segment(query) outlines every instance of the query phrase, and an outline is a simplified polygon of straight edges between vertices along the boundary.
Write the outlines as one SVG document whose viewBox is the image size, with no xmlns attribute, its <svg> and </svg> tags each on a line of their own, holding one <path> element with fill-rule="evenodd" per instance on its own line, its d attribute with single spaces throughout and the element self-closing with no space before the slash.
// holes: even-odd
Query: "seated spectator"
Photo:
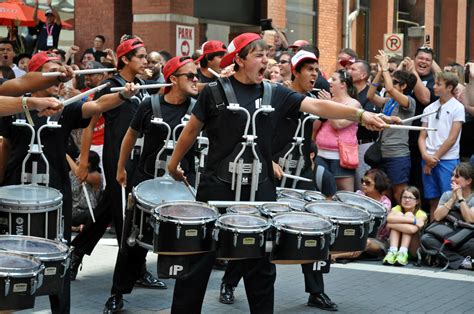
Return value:
<svg viewBox="0 0 474 314">
<path fill-rule="evenodd" d="M 408 186 L 402 192 L 401 197 L 397 206 L 393 208 L 387 218 L 387 228 L 390 229 L 389 240 L 390 245 L 388 253 L 383 260 L 383 264 L 388 265 L 396 265 L 405 266 L 408 262 L 408 252 L 415 255 L 419 247 L 419 240 L 420 232 L 427 220 L 427 214 L 421 208 L 420 192 L 416 187 Z"/>
<path fill-rule="evenodd" d="M 87 201 L 81 184 L 80 182 L 74 174 L 78 165 L 78 160 L 76 163 L 69 155 L 65 155 L 71 170 L 69 174 L 71 182 L 73 204 L 72 213 L 72 232 L 81 232 L 83 227 L 89 222 L 92 221 L 88 207 Z M 85 180 L 85 184 L 90 201 L 92 209 L 95 209 L 99 201 L 103 188 L 103 184 L 101 170 L 99 166 L 100 158 L 96 152 L 90 151 L 89 155 L 88 174 Z"/>
<path fill-rule="evenodd" d="M 474 224 L 474 199 L 473 195 L 474 177 L 474 167 L 469 163 L 463 162 L 458 165 L 453 172 L 451 178 L 451 190 L 443 193 L 438 206 L 433 214 L 435 222 L 443 222 L 450 223 L 445 218 L 449 215 L 468 223 Z M 474 239 L 471 234 L 471 238 L 466 241 L 459 246 L 455 248 L 449 245 L 444 246 L 442 252 L 449 262 L 448 266 L 452 269 L 456 269 L 460 268 L 473 270 L 473 265 L 471 257 L 474 256 Z M 421 238 L 421 242 L 425 250 L 438 252 L 444 241 L 429 233 L 425 233 Z"/>
</svg>

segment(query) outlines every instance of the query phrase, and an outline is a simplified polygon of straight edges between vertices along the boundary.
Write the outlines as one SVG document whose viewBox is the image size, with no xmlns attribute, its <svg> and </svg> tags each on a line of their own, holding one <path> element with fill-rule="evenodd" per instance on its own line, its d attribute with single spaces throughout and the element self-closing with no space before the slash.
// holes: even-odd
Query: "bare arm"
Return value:
<svg viewBox="0 0 474 314">
<path fill-rule="evenodd" d="M 35 0 L 34 3 L 34 4 L 33 20 L 35 24 L 36 26 L 39 22 L 38 15 L 38 4 L 39 6 L 38 0 Z"/>
<path fill-rule="evenodd" d="M 96 115 L 92 117 L 88 127 L 83 129 L 81 140 L 80 157 L 79 164 L 77 168 L 76 168 L 74 172 L 79 181 L 84 182 L 88 175 L 88 164 L 90 149 L 92 138 L 94 128 L 100 116 Z"/>
<path fill-rule="evenodd" d="M 186 154 L 193 145 L 202 128 L 204 124 L 193 114 L 191 118 L 183 130 L 178 140 L 175 148 L 173 152 L 170 160 L 168 164 L 168 170 L 170 174 L 175 180 L 182 181 L 184 180 L 184 174 L 182 170 L 178 170 L 178 166 L 179 162 L 183 159 Z"/>
<path fill-rule="evenodd" d="M 387 100 L 385 97 L 380 97 L 382 96 L 377 95 L 376 90 L 377 90 L 376 86 L 375 86 L 371 84 L 368 91 L 367 96 L 368 100 L 372 103 L 379 107 L 383 107 Z M 375 84 L 379 84 L 381 76 L 382 76 L 382 72 L 383 71 L 379 70 L 376 75 L 372 83 Z"/>
<path fill-rule="evenodd" d="M 125 168 L 126 162 L 131 154 L 134 147 L 139 134 L 136 131 L 129 127 L 123 139 L 121 146 L 117 169 L 116 179 L 120 186 L 126 186 L 127 184 L 126 180 L 127 176 Z"/>
<path fill-rule="evenodd" d="M 347 127 L 353 123 L 355 123 L 353 121 L 345 119 L 330 119 L 329 121 L 332 127 L 336 129 L 342 129 Z M 355 100 L 350 103 L 347 105 L 356 108 L 361 108 L 361 106 L 359 102 Z"/>
<path fill-rule="evenodd" d="M 439 148 L 435 153 L 434 156 L 439 160 L 456 142 L 457 138 L 461 131 L 462 126 L 462 122 L 456 121 L 454 121 L 449 134 L 448 137 Z"/>
<path fill-rule="evenodd" d="M 59 14 L 52 6 L 52 0 L 48 0 L 47 3 L 49 7 L 52 11 L 52 12 L 55 17 L 55 23 L 58 25 L 62 24 L 61 23 L 61 19 Z"/>
<path fill-rule="evenodd" d="M 2 140 L 0 143 L 0 183 L 3 183 L 4 178 L 7 165 L 9 157 L 10 149 L 10 143 L 8 139 L 3 137 L 2 136 Z"/>
<path fill-rule="evenodd" d="M 429 105 L 430 104 L 431 96 L 429 89 L 424 85 L 416 71 L 412 71 L 412 73 L 416 76 L 417 80 L 416 84 L 413 90 L 414 93 L 419 102 L 420 102 L 425 106 Z"/>
<path fill-rule="evenodd" d="M 120 98 L 119 94 L 121 93 L 125 98 L 129 98 L 136 94 L 137 90 L 135 88 L 135 84 L 131 83 L 127 83 L 123 92 L 102 95 L 100 98 L 94 101 L 89 101 L 83 104 L 82 109 L 82 117 L 86 119 L 98 114 L 108 111 L 118 106 L 123 103 L 123 99 Z"/>
<path fill-rule="evenodd" d="M 20 96 L 26 93 L 33 92 L 45 89 L 53 85 L 58 84 L 58 77 L 43 77 L 40 72 L 30 72 L 21 77 L 9 80 L 0 85 L 0 95 L 7 96 Z M 73 78 L 74 75 L 71 68 L 66 66 L 59 69 L 60 72 L 63 72 L 62 79 L 65 81 Z"/>
<path fill-rule="evenodd" d="M 468 112 L 472 114 L 474 114 L 474 63 L 468 63 L 469 67 L 470 76 L 469 77 L 469 83 L 466 84 L 465 92 L 465 96 L 467 101 L 467 105 L 465 107 Z"/>
</svg>

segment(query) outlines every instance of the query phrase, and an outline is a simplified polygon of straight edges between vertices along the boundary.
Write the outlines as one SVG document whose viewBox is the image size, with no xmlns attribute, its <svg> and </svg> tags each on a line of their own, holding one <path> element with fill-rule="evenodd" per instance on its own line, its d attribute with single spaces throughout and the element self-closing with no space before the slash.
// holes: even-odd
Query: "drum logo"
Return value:
<svg viewBox="0 0 474 314">
<path fill-rule="evenodd" d="M 44 271 L 44 275 L 47 276 L 52 276 L 56 275 L 57 271 L 57 268 L 55 267 L 47 267 Z"/>
<path fill-rule="evenodd" d="M 307 240 L 304 242 L 304 246 L 307 247 L 316 247 L 317 245 L 317 241 L 315 240 L 313 240 L 309 239 L 311 240 Z"/>
<path fill-rule="evenodd" d="M 26 292 L 27 290 L 27 284 L 25 283 L 18 283 L 13 286 L 13 292 L 15 293 L 19 293 Z"/>
<path fill-rule="evenodd" d="M 17 235 L 24 235 L 24 219 L 21 217 L 17 217 L 15 221 L 16 223 L 15 230 L 16 228 L 15 233 Z"/>
<path fill-rule="evenodd" d="M 248 238 L 243 238 L 243 245 L 255 245 L 255 238 L 247 237 Z"/>
<path fill-rule="evenodd" d="M 197 229 L 189 229 L 185 231 L 185 236 L 188 237 L 195 237 L 199 234 L 198 233 Z"/>
<path fill-rule="evenodd" d="M 344 236 L 355 236 L 356 233 L 355 229 L 345 229 L 344 232 Z"/>
</svg>

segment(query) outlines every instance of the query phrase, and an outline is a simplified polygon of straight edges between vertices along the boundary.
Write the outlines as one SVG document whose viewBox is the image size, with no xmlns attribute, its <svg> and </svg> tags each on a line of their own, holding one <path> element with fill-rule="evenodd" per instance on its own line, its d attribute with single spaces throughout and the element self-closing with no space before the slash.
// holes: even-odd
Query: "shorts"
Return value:
<svg viewBox="0 0 474 314">
<path fill-rule="evenodd" d="M 401 184 L 408 183 L 410 178 L 411 162 L 411 156 L 406 156 L 404 157 L 394 157 L 382 158 L 381 169 L 386 173 L 390 180 L 392 184 Z"/>
<path fill-rule="evenodd" d="M 339 178 L 351 177 L 355 177 L 355 174 L 356 170 L 354 169 L 348 169 L 340 167 L 340 163 L 339 159 L 328 159 L 318 156 L 317 155 L 317 160 L 316 164 L 322 166 L 330 171 L 336 179 Z"/>
<path fill-rule="evenodd" d="M 427 199 L 433 199 L 438 198 L 445 192 L 451 190 L 451 177 L 453 172 L 455 168 L 459 163 L 459 159 L 452 160 L 440 160 L 436 167 L 432 168 L 431 175 L 426 175 L 422 172 L 422 176 L 424 191 L 424 197 Z M 425 160 L 422 160 L 422 170 L 425 164 Z"/>
</svg>

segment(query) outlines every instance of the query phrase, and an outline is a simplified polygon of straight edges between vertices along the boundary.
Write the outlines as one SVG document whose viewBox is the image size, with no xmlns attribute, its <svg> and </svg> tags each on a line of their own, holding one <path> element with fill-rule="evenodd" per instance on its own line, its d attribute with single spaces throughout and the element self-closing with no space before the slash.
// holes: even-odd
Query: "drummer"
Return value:
<svg viewBox="0 0 474 314">
<path fill-rule="evenodd" d="M 216 104 L 209 84 L 199 96 L 191 118 L 182 133 L 168 165 L 169 172 L 176 180 L 184 180 L 183 172 L 178 169 L 178 164 L 193 144 L 202 128 L 207 130 L 210 143 L 207 165 L 198 189 L 197 199 L 201 201 L 216 200 L 233 200 L 236 196 L 230 184 L 220 180 L 217 175 L 220 162 L 226 158 L 242 140 L 242 131 L 246 122 L 243 115 L 234 114 L 225 107 L 228 102 Z M 271 161 L 271 142 L 275 132 L 271 126 L 277 119 L 285 117 L 298 117 L 299 110 L 330 118 L 346 118 L 363 123 L 372 129 L 378 129 L 384 126 L 384 122 L 373 114 L 338 104 L 331 101 L 314 99 L 304 96 L 279 85 L 273 88 L 271 105 L 276 110 L 272 114 L 259 116 L 257 120 L 257 146 L 263 154 L 263 161 L 267 165 L 263 168 L 260 175 L 268 178 L 259 184 L 255 197 L 256 201 L 275 201 L 276 192 Z M 234 63 L 235 74 L 229 78 L 239 104 L 248 110 L 252 114 L 260 104 L 263 93 L 262 82 L 268 61 L 268 45 L 258 34 L 245 33 L 236 37 L 229 46 L 227 53 L 221 61 L 221 69 Z M 172 313 L 197 313 L 201 311 L 203 299 L 216 254 L 211 252 L 190 256 L 192 268 L 187 275 L 176 280 L 172 306 Z M 274 284 L 276 276 L 275 267 L 267 257 L 257 259 L 243 260 L 243 271 L 250 312 L 255 313 L 273 313 L 274 293 Z M 242 185 L 241 200 L 250 200 L 251 189 L 249 185 Z"/>
<path fill-rule="evenodd" d="M 53 118 L 62 126 L 58 129 L 41 132 L 41 138 L 44 154 L 49 163 L 49 186 L 59 190 L 63 195 L 64 238 L 68 243 L 71 239 L 72 197 L 68 166 L 66 160 L 66 149 L 68 137 L 73 129 L 86 127 L 89 123 L 90 117 L 115 107 L 120 104 L 121 100 L 117 93 L 95 101 L 87 102 L 83 104 L 79 102 L 73 103 L 65 107 L 61 113 Z M 3 185 L 12 185 L 21 183 L 22 162 L 27 155 L 31 138 L 30 128 L 12 125 L 17 118 L 25 119 L 25 115 L 17 115 L 0 118 L 0 135 L 4 136 L 4 141 L 9 149 L 9 156 L 4 179 Z M 56 72 L 61 66 L 59 57 L 49 52 L 40 52 L 33 56 L 29 64 L 29 72 Z M 69 275 L 66 275 L 65 284 L 62 295 L 50 296 L 51 309 L 53 313 L 60 312 L 70 312 L 70 286 Z M 58 97 L 59 81 L 57 85 L 32 93 L 33 97 Z M 40 117 L 36 111 L 30 111 L 31 117 L 36 131 L 47 122 L 47 117 Z M 132 97 L 135 93 L 133 84 L 127 84 L 123 96 Z M 41 158 L 37 158 L 38 164 L 38 175 L 46 172 L 45 165 Z M 33 171 L 32 166 L 28 164 L 26 171 Z M 38 156 L 32 156 L 33 161 Z"/>
<path fill-rule="evenodd" d="M 164 95 L 156 94 L 141 103 L 123 139 L 117 169 L 117 181 L 121 186 L 130 185 L 135 186 L 144 181 L 154 178 L 156 154 L 161 150 L 167 135 L 167 130 L 165 126 L 151 123 L 154 116 L 154 98 L 159 97 L 159 106 L 163 121 L 170 126 L 171 130 L 181 123 L 181 119 L 191 110 L 194 103 L 191 97 L 198 95 L 197 84 L 197 69 L 192 59 L 188 57 L 174 57 L 167 62 L 163 69 L 164 80 L 174 86 L 164 88 Z M 136 281 L 141 274 L 148 250 L 138 245 L 132 246 L 124 245 L 119 252 L 115 266 L 111 296 L 106 303 L 103 313 L 112 313 L 119 310 L 123 307 L 122 295 L 131 293 Z M 127 173 L 124 165 L 132 151 L 137 139 L 140 134 L 144 134 L 144 141 L 143 150 L 137 167 L 131 178 L 130 184 L 127 183 Z M 182 163 L 183 170 L 188 177 L 195 176 L 194 157 L 193 152 L 189 151 Z M 171 151 L 165 151 L 163 158 L 170 155 Z M 161 281 L 160 288 L 167 288 L 166 284 Z M 157 175 L 164 175 L 160 170 Z"/>
</svg>

